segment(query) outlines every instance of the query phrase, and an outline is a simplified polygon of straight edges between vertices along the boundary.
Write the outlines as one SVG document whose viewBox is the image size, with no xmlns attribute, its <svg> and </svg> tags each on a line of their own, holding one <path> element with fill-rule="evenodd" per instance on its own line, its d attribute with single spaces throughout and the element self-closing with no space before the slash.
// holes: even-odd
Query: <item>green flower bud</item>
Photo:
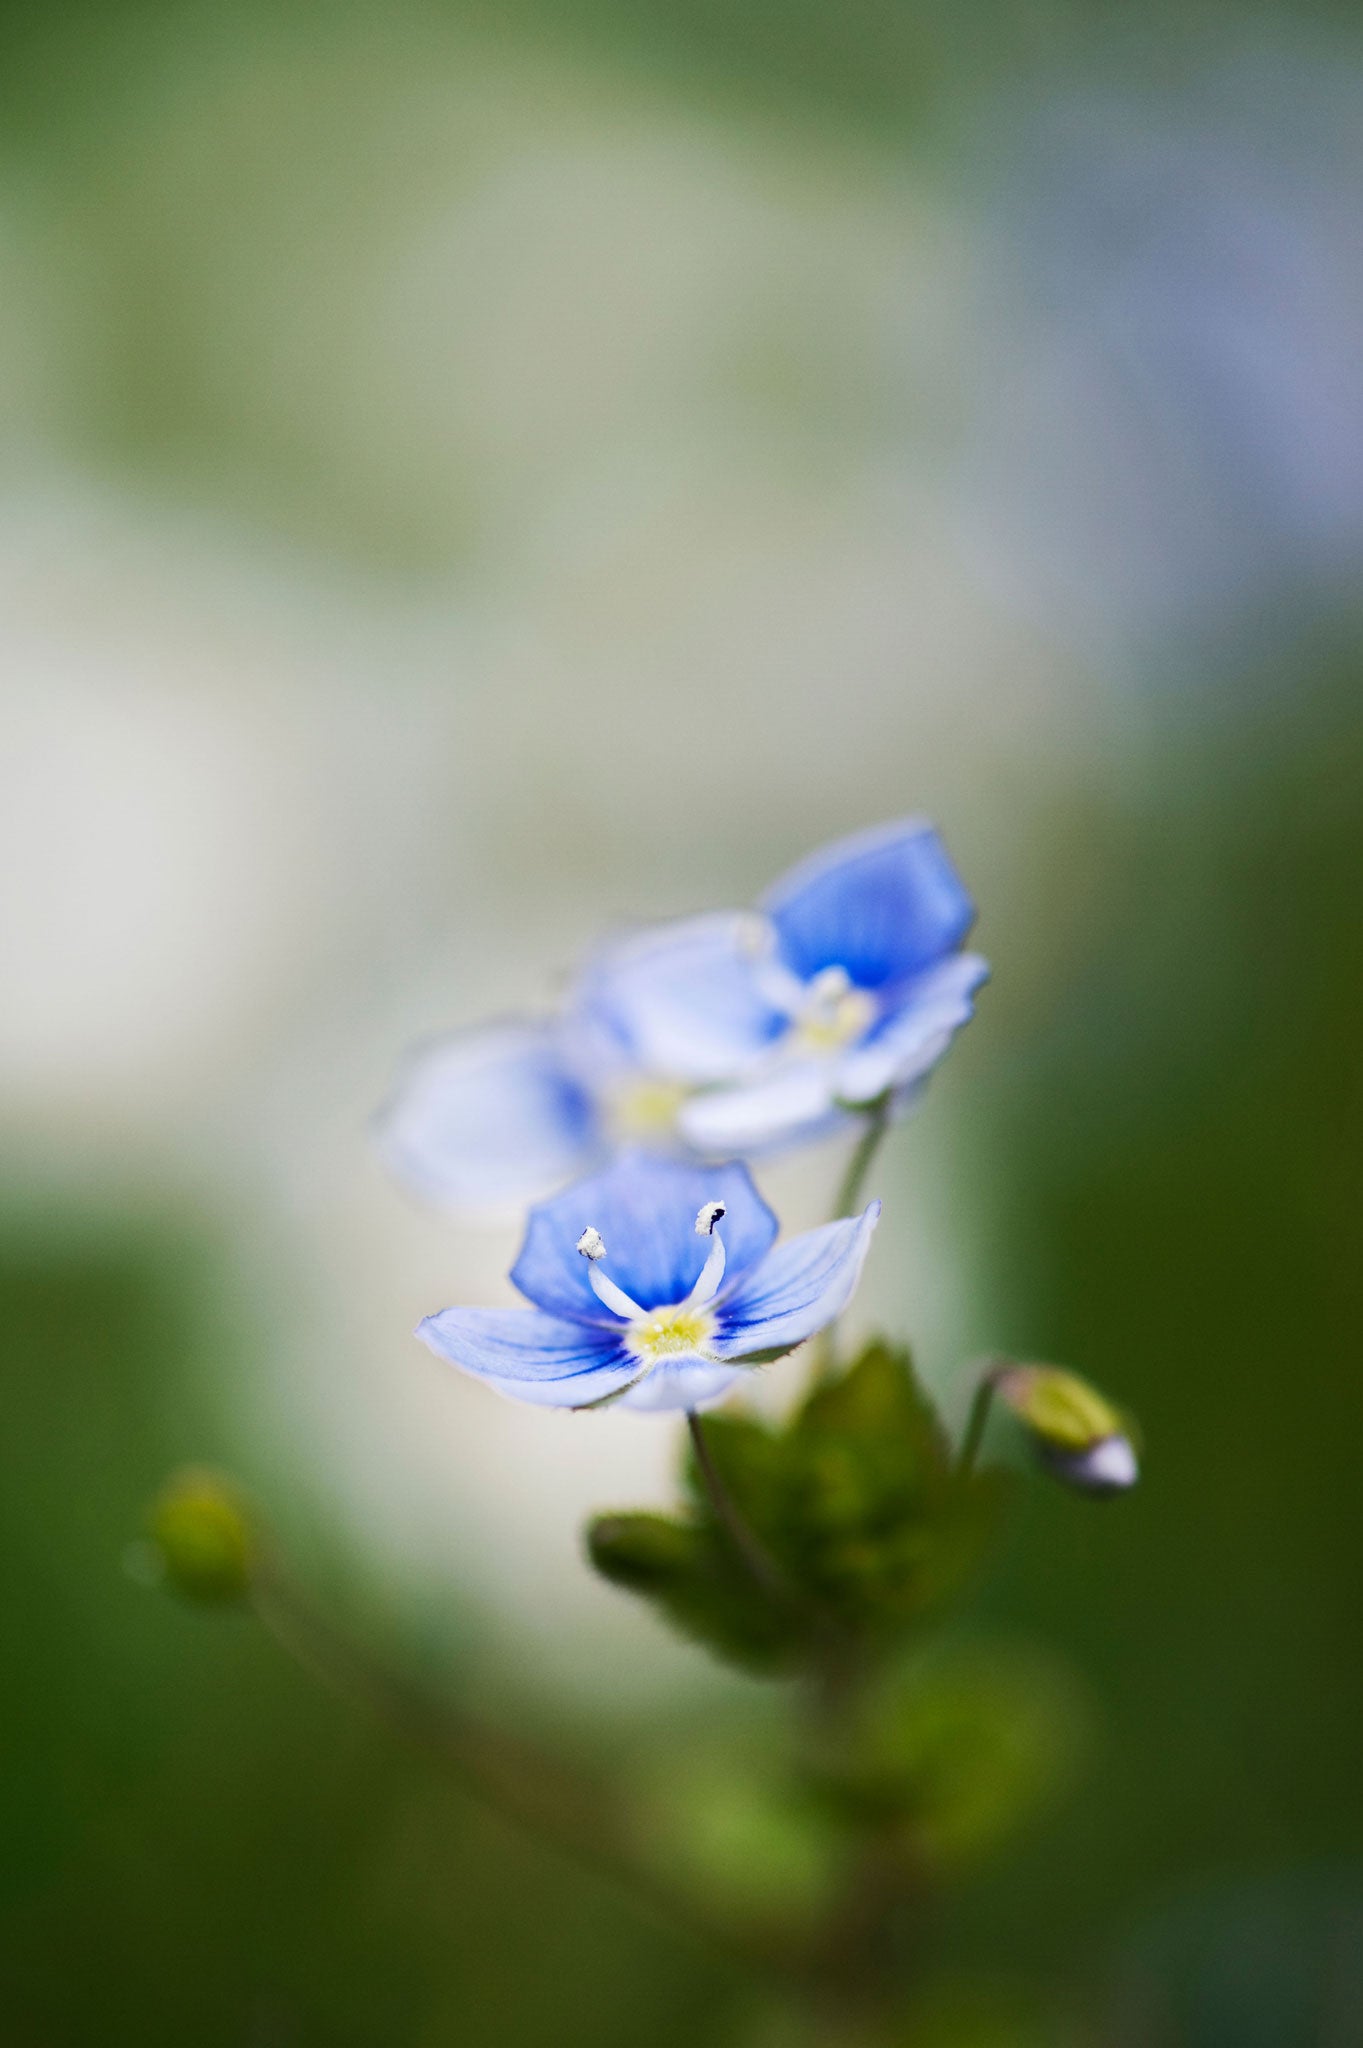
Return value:
<svg viewBox="0 0 1363 2048">
<path fill-rule="evenodd" d="M 189 1598 L 210 1603 L 224 1603 L 243 1599 L 250 1590 L 258 1551 L 257 1536 L 249 1509 L 230 1482 L 209 1470 L 189 1468 L 173 1476 L 152 1507 L 148 1519 L 148 1533 L 168 1581 Z"/>
<path fill-rule="evenodd" d="M 1137 1456 L 1124 1418 L 1097 1390 L 1076 1374 L 1057 1368 L 1035 1364 L 1007 1368 L 995 1377 L 995 1391 L 1029 1431 L 1039 1457 L 1054 1476 L 1081 1491 L 1104 1495 L 1130 1489 L 1140 1475 Z"/>
</svg>

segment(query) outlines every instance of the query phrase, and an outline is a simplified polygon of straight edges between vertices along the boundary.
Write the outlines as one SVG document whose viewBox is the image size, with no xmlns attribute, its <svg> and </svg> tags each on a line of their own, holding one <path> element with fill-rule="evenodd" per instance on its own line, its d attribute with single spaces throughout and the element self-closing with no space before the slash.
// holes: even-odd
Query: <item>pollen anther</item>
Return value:
<svg viewBox="0 0 1363 2048">
<path fill-rule="evenodd" d="M 593 1262 L 603 1259 L 606 1254 L 606 1245 L 598 1230 L 589 1224 L 583 1231 L 576 1243 L 576 1250 L 583 1256 Z"/>
</svg>

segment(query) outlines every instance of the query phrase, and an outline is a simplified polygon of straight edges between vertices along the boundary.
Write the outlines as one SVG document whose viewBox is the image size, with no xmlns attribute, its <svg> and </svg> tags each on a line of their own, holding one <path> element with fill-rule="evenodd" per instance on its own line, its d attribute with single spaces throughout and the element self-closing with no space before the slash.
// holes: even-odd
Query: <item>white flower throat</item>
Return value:
<svg viewBox="0 0 1363 2048">
<path fill-rule="evenodd" d="M 695 1220 L 695 1233 L 711 1239 L 711 1246 L 701 1271 L 687 1297 L 682 1302 L 645 1310 L 600 1269 L 608 1251 L 600 1232 L 588 1224 L 575 1247 L 589 1263 L 589 1284 L 603 1305 L 625 1320 L 624 1344 L 648 1372 L 669 1355 L 704 1353 L 715 1326 L 715 1316 L 709 1307 L 722 1283 L 726 1261 L 725 1246 L 715 1227 L 726 1212 L 723 1201 L 711 1200 L 702 1205 Z"/>
<path fill-rule="evenodd" d="M 774 1009 L 784 1013 L 789 1023 L 774 1048 L 778 1056 L 796 1054 L 829 1056 L 864 1037 L 878 1018 L 880 1006 L 874 994 L 856 985 L 844 965 L 829 964 L 804 981 L 780 960 L 774 931 L 759 920 L 744 935 L 743 943 L 753 961 L 765 997 Z"/>
<path fill-rule="evenodd" d="M 864 1036 L 877 1016 L 877 1002 L 871 993 L 854 985 L 842 966 L 830 966 L 820 971 L 803 987 L 801 1004 L 792 1021 L 792 1036 L 804 1050 L 833 1053 Z"/>
<path fill-rule="evenodd" d="M 682 1083 L 646 1073 L 623 1080 L 607 1091 L 605 1100 L 606 1114 L 612 1135 L 621 1144 L 632 1142 L 656 1145 L 674 1131 L 678 1113 L 688 1094 L 688 1088 Z"/>
</svg>

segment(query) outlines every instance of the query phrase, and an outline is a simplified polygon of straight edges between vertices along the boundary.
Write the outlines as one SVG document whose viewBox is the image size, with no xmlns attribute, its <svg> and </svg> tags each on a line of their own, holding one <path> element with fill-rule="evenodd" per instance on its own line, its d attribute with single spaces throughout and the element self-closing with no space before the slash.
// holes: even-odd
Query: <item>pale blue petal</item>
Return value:
<svg viewBox="0 0 1363 2048">
<path fill-rule="evenodd" d="M 648 1073 L 690 1083 L 705 1083 L 743 1074 L 785 1027 L 787 1019 L 764 990 L 758 965 L 764 939 L 771 943 L 764 921 L 750 913 L 719 913 L 680 920 L 626 937 L 604 947 L 583 973 L 572 1002 L 637 1067 Z"/>
<path fill-rule="evenodd" d="M 961 944 L 974 919 L 974 908 L 937 833 L 926 821 L 911 819 L 872 829 L 829 845 L 802 862 L 775 884 L 761 905 L 776 927 L 784 959 L 803 980 L 830 966 L 842 966 L 857 986 L 873 990 L 916 974 Z"/>
<path fill-rule="evenodd" d="M 626 1387 L 639 1371 L 639 1361 L 625 1350 L 618 1321 L 609 1329 L 592 1329 L 529 1309 L 451 1308 L 423 1320 L 416 1333 L 434 1353 L 512 1397 L 535 1404 L 574 1407 L 587 1405 Z"/>
<path fill-rule="evenodd" d="M 836 1092 L 843 1100 L 854 1103 L 871 1102 L 888 1090 L 902 1090 L 922 1080 L 947 1050 L 956 1032 L 972 1017 L 974 993 L 988 977 L 988 965 L 979 955 L 955 954 L 896 992 L 896 1002 L 868 1038 L 842 1055 L 836 1068 Z"/>
<path fill-rule="evenodd" d="M 699 1151 L 715 1155 L 757 1153 L 797 1141 L 808 1142 L 834 1130 L 847 1120 L 836 1104 L 836 1068 L 829 1058 L 791 1058 L 780 1062 L 767 1076 L 746 1084 L 699 1093 L 688 1100 L 678 1113 L 678 1128 L 689 1144 Z"/>
<path fill-rule="evenodd" d="M 858 1217 L 843 1219 L 797 1236 L 773 1250 L 719 1306 L 716 1333 L 710 1345 L 722 1358 L 737 1360 L 754 1355 L 789 1351 L 840 1315 L 855 1290 L 882 1205 L 876 1200 Z"/>
<path fill-rule="evenodd" d="M 593 1226 L 607 1244 L 600 1270 L 644 1309 L 678 1303 L 689 1294 L 710 1249 L 709 1239 L 696 1235 L 695 1218 L 703 1203 L 716 1199 L 725 1203 L 726 1215 L 719 1226 L 726 1249 L 728 1275 L 741 1275 L 770 1249 L 779 1225 L 742 1165 L 693 1166 L 633 1151 L 622 1154 L 612 1165 L 533 1209 L 511 1279 L 523 1295 L 551 1314 L 598 1324 L 610 1318 L 590 1286 L 588 1262 L 575 1248 L 584 1228 Z"/>
<path fill-rule="evenodd" d="M 699 1408 L 722 1398 L 744 1374 L 745 1367 L 725 1364 L 697 1355 L 674 1357 L 656 1368 L 621 1397 L 619 1405 L 646 1412 L 666 1412 Z"/>
<path fill-rule="evenodd" d="M 595 1105 L 566 1060 L 558 1027 L 548 1022 L 513 1020 L 432 1041 L 414 1051 L 377 1123 L 377 1146 L 393 1174 L 423 1198 L 456 1210 L 475 1211 L 520 1206 L 586 1169 L 601 1147 Z"/>
</svg>

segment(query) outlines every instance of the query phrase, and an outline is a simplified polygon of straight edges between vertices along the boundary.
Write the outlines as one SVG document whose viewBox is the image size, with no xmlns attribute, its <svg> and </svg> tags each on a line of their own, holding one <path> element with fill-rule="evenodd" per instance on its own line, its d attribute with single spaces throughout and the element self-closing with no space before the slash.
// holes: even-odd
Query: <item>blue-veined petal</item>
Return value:
<svg viewBox="0 0 1363 2048">
<path fill-rule="evenodd" d="M 723 1201 L 726 1212 L 721 1225 L 730 1277 L 748 1270 L 772 1245 L 779 1226 L 742 1165 L 692 1166 L 633 1151 L 620 1155 L 612 1165 L 531 1210 L 524 1241 L 510 1277 L 522 1294 L 551 1314 L 600 1324 L 606 1313 L 591 1286 L 587 1261 L 576 1248 L 587 1226 L 597 1229 L 606 1244 L 600 1270 L 644 1310 L 680 1302 L 689 1294 L 711 1249 L 709 1238 L 695 1233 L 696 1212 L 709 1200 Z"/>
<path fill-rule="evenodd" d="M 784 959 L 806 981 L 828 966 L 843 966 L 856 986 L 872 990 L 917 973 L 960 945 L 974 920 L 974 907 L 936 831 L 926 821 L 911 819 L 871 829 L 828 846 L 797 865 L 774 885 L 761 905 L 777 930 Z"/>
<path fill-rule="evenodd" d="M 970 953 L 953 955 L 904 986 L 895 1003 L 867 1038 L 841 1055 L 836 1068 L 836 1092 L 845 1102 L 871 1102 L 888 1090 L 904 1089 L 923 1079 L 948 1048 L 957 1030 L 972 1018 L 974 993 L 988 977 L 988 965 L 980 956 Z"/>
<path fill-rule="evenodd" d="M 439 1356 L 515 1398 L 536 1404 L 578 1407 L 600 1400 L 628 1386 L 640 1371 L 639 1360 L 625 1349 L 618 1320 L 609 1328 L 590 1328 L 530 1309 L 450 1308 L 424 1319 L 415 1333 Z"/>
<path fill-rule="evenodd" d="M 413 1052 L 377 1122 L 378 1147 L 392 1173 L 422 1197 L 459 1211 L 511 1208 L 543 1194 L 590 1165 L 600 1146 L 597 1109 L 566 1059 L 558 1028 L 550 1022 L 514 1020 L 431 1041 Z"/>
<path fill-rule="evenodd" d="M 587 967 L 574 993 L 573 1004 L 642 1071 L 695 1084 L 741 1076 L 785 1027 L 787 1019 L 763 985 L 759 962 L 771 935 L 763 920 L 751 913 L 717 913 L 677 921 L 624 937 L 603 948 Z"/>
<path fill-rule="evenodd" d="M 773 1250 L 717 1308 L 717 1326 L 709 1346 L 723 1358 L 735 1359 L 792 1349 L 840 1315 L 855 1290 L 881 1207 L 876 1200 L 858 1217 L 846 1218 L 802 1234 Z"/>
<path fill-rule="evenodd" d="M 620 1405 L 641 1411 L 662 1412 L 699 1408 L 721 1398 L 744 1373 L 745 1368 L 696 1356 L 674 1358 L 657 1367 L 620 1397 Z"/>
<path fill-rule="evenodd" d="M 796 1140 L 811 1141 L 840 1126 L 846 1117 L 836 1106 L 835 1064 L 827 1058 L 793 1056 L 781 1059 L 767 1076 L 749 1083 L 702 1092 L 690 1098 L 678 1113 L 678 1129 L 697 1151 L 714 1154 L 757 1153 Z"/>
</svg>

